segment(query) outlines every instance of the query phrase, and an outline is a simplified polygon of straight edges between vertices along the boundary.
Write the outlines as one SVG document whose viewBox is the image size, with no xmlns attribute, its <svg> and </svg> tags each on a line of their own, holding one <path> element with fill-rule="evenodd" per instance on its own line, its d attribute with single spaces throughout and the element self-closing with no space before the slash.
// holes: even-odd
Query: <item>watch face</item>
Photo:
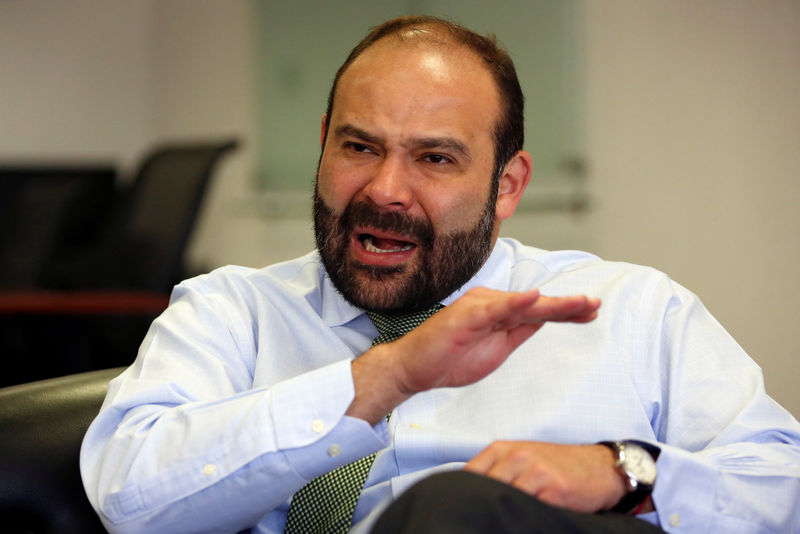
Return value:
<svg viewBox="0 0 800 534">
<path fill-rule="evenodd" d="M 655 482 L 656 476 L 656 466 L 652 457 L 646 450 L 639 446 L 634 444 L 625 444 L 622 453 L 623 453 L 622 464 L 627 473 L 641 484 L 651 485 Z"/>
</svg>

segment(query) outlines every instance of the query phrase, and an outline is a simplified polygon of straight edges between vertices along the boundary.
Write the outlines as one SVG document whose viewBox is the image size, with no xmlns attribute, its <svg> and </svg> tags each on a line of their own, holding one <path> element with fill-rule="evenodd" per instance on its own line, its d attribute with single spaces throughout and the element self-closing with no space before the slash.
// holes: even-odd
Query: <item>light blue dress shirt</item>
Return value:
<svg viewBox="0 0 800 534">
<path fill-rule="evenodd" d="M 674 533 L 800 532 L 800 424 L 765 393 L 760 369 L 702 306 L 696 296 L 654 269 L 604 261 L 583 252 L 546 252 L 501 238 L 481 271 L 463 288 L 443 301 L 446 305 L 475 286 L 514 291 L 537 287 L 546 295 L 585 294 L 603 299 L 598 319 L 588 325 L 550 323 L 515 351 L 495 373 L 470 387 L 436 389 L 411 397 L 376 427 L 344 415 L 355 393 L 349 363 L 368 349 L 377 332 L 363 311 L 350 305 L 333 288 L 316 253 L 259 270 L 229 266 L 177 285 L 168 308 L 152 325 L 132 366 L 111 383 L 103 408 L 86 435 L 81 454 L 81 470 L 88 497 L 111 532 L 235 532 L 252 526 L 254 532 L 282 533 L 291 495 L 309 480 L 340 465 L 379 451 L 355 513 L 353 532 L 366 532 L 382 509 L 413 483 L 435 472 L 460 467 L 494 440 L 531 440 L 578 444 L 621 439 L 640 439 L 660 444 L 659 475 L 653 496 L 657 511 L 640 517 Z"/>
</svg>

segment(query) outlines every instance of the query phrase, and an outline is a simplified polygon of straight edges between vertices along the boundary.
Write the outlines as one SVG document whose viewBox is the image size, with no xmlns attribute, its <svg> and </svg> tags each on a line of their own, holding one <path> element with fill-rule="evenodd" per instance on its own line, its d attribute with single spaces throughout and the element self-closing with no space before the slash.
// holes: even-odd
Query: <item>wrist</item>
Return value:
<svg viewBox="0 0 800 534">
<path fill-rule="evenodd" d="M 603 459 L 608 471 L 608 479 L 610 482 L 610 488 L 606 502 L 601 509 L 606 510 L 611 510 L 626 494 L 628 489 L 626 480 L 620 473 L 617 464 L 617 457 L 614 451 L 610 448 L 601 444 L 595 445 L 602 450 Z"/>
<path fill-rule="evenodd" d="M 656 466 L 656 461 L 659 452 L 658 448 L 644 442 L 628 440 L 616 442 L 600 442 L 615 454 L 615 467 L 625 486 L 625 493 L 617 503 L 610 508 L 611 511 L 634 515 L 648 510 L 648 506 L 653 510 L 650 496 L 656 482 L 657 471 Z M 646 504 L 648 500 L 650 504 Z"/>
<path fill-rule="evenodd" d="M 374 347 L 353 361 L 351 365 L 355 394 L 353 401 L 345 414 L 362 419 L 373 425 L 380 421 L 398 405 L 410 397 L 410 393 L 404 391 L 395 375 L 397 370 L 392 364 L 391 353 L 388 343 Z"/>
</svg>

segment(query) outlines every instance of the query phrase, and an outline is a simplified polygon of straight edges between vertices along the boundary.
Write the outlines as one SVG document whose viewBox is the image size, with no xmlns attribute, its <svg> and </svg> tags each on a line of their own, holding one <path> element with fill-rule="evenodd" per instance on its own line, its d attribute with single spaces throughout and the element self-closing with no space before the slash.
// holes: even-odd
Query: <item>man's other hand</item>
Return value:
<svg viewBox="0 0 800 534">
<path fill-rule="evenodd" d="M 615 466 L 614 456 L 610 448 L 600 445 L 568 445 L 539 442 L 511 441 L 497 441 L 490 445 L 467 463 L 464 469 L 496 479 L 515 487 L 549 504 L 578 511 L 591 513 L 612 508 L 625 494 L 625 483 Z"/>
</svg>

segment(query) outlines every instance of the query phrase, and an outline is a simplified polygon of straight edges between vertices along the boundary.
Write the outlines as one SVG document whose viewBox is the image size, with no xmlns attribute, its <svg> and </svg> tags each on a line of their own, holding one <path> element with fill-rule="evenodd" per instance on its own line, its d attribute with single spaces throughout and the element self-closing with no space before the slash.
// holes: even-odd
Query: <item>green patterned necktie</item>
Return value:
<svg viewBox="0 0 800 534">
<path fill-rule="evenodd" d="M 366 457 L 338 468 L 312 480 L 297 492 L 292 499 L 284 532 L 288 534 L 323 534 L 346 533 L 350 528 L 353 515 L 360 493 L 376 455 L 374 453 Z M 368 315 L 378 330 L 379 334 L 372 343 L 373 346 L 393 341 L 411 331 L 442 308 L 438 303 L 433 307 L 423 311 L 397 315 L 387 315 L 368 311 Z"/>
</svg>

